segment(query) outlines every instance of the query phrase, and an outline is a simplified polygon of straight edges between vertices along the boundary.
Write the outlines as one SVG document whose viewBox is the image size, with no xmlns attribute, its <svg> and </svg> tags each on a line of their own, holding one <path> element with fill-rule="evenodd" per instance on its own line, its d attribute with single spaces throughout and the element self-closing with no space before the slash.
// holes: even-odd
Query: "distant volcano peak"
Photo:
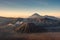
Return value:
<svg viewBox="0 0 60 40">
<path fill-rule="evenodd" d="M 34 13 L 33 15 L 28 18 L 40 18 L 41 17 L 38 13 Z"/>
<path fill-rule="evenodd" d="M 41 16 L 37 13 L 35 13 L 31 16 L 35 16 L 33 15 Z"/>
</svg>

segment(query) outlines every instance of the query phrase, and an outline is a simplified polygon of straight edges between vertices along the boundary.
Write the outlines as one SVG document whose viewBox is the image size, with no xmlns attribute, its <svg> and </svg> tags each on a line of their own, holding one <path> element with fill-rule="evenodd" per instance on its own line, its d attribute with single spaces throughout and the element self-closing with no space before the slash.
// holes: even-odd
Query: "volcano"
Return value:
<svg viewBox="0 0 60 40">
<path fill-rule="evenodd" d="M 37 13 L 34 13 L 33 15 L 28 18 L 42 18 L 42 16 Z"/>
<path fill-rule="evenodd" d="M 22 21 L 22 24 L 21 25 L 15 28 L 15 30 L 16 32 L 21 32 L 21 33 L 38 33 L 38 32 L 46 32 L 46 31 L 51 31 L 52 32 L 52 31 L 58 31 L 58 29 L 60 25 L 60 20 L 56 20 L 55 17 L 51 17 L 51 16 L 41 16 L 41 15 L 39 15 L 38 13 L 34 13 L 33 15 L 27 18 L 23 18 L 23 20 L 22 20 L 19 18 L 19 20 L 17 20 L 21 22 Z M 57 26 L 58 26 L 58 27 Z M 57 27 L 57 28 L 56 27 Z M 54 28 L 55 28 L 55 29 Z M 53 29 L 54 29 L 54 30 Z"/>
</svg>

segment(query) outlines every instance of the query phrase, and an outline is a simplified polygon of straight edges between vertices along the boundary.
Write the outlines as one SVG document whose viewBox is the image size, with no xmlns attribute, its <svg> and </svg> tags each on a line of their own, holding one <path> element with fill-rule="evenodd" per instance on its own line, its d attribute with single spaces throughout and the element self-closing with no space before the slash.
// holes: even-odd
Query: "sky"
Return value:
<svg viewBox="0 0 60 40">
<path fill-rule="evenodd" d="M 60 0 L 0 0 L 0 16 L 9 17 L 24 17 L 25 18 L 32 15 L 32 14 L 37 13 L 43 16 L 46 15 L 53 16 L 60 17 Z"/>
</svg>

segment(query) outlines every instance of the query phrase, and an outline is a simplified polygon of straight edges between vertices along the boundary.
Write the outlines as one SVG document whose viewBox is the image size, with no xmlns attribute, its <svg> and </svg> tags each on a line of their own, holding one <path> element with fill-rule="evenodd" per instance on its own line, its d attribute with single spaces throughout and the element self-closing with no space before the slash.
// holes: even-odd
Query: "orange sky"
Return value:
<svg viewBox="0 0 60 40">
<path fill-rule="evenodd" d="M 46 15 L 53 16 L 60 17 L 60 12 L 58 11 L 24 11 L 20 10 L 22 11 L 10 10 L 0 10 L 0 16 L 9 17 L 24 17 L 25 18 L 30 16 L 36 12 L 41 15 L 43 16 Z"/>
</svg>

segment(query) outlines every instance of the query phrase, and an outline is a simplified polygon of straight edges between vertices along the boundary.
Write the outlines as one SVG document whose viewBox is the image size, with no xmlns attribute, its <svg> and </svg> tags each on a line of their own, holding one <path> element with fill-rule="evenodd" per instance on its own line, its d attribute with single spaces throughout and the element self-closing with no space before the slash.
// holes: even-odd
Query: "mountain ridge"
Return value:
<svg viewBox="0 0 60 40">
<path fill-rule="evenodd" d="M 35 13 L 35 14 L 33 14 L 33 15 L 25 19 L 23 18 L 23 20 L 21 21 L 20 20 L 17 20 L 23 23 L 22 24 L 23 26 L 18 26 L 21 27 L 22 27 L 17 29 L 16 27 L 16 31 L 19 31 L 19 32 L 24 32 L 24 31 L 26 32 L 25 29 L 27 30 L 30 30 L 32 34 L 33 32 L 41 32 L 42 31 L 42 32 L 46 32 L 46 31 L 50 30 L 50 31 L 54 31 L 52 30 L 53 29 L 53 27 L 60 26 L 60 20 L 56 20 L 55 17 L 47 16 L 46 17 L 45 16 L 41 16 L 39 14 Z M 46 29 L 50 27 L 52 27 L 52 29 Z M 31 29 L 33 29 L 32 32 Z M 58 29 L 55 29 L 55 30 L 58 30 Z M 30 29 L 31 26 L 31 29 Z M 32 24 L 30 25 L 30 24 Z M 27 28 L 29 28 L 27 29 Z M 20 29 L 22 29 L 20 30 Z M 33 30 L 35 30 L 33 31 Z M 46 30 L 44 31 L 44 30 Z M 57 18 L 58 19 L 58 18 Z M 27 25 L 27 26 L 26 25 Z M 35 27 L 34 27 L 35 26 Z M 41 29 L 40 29 L 41 28 Z M 19 29 L 19 30 L 18 29 Z M 42 29 L 43 29 L 43 30 Z M 37 31 L 38 30 L 38 31 Z M 29 33 L 30 33 L 30 32 Z"/>
</svg>

